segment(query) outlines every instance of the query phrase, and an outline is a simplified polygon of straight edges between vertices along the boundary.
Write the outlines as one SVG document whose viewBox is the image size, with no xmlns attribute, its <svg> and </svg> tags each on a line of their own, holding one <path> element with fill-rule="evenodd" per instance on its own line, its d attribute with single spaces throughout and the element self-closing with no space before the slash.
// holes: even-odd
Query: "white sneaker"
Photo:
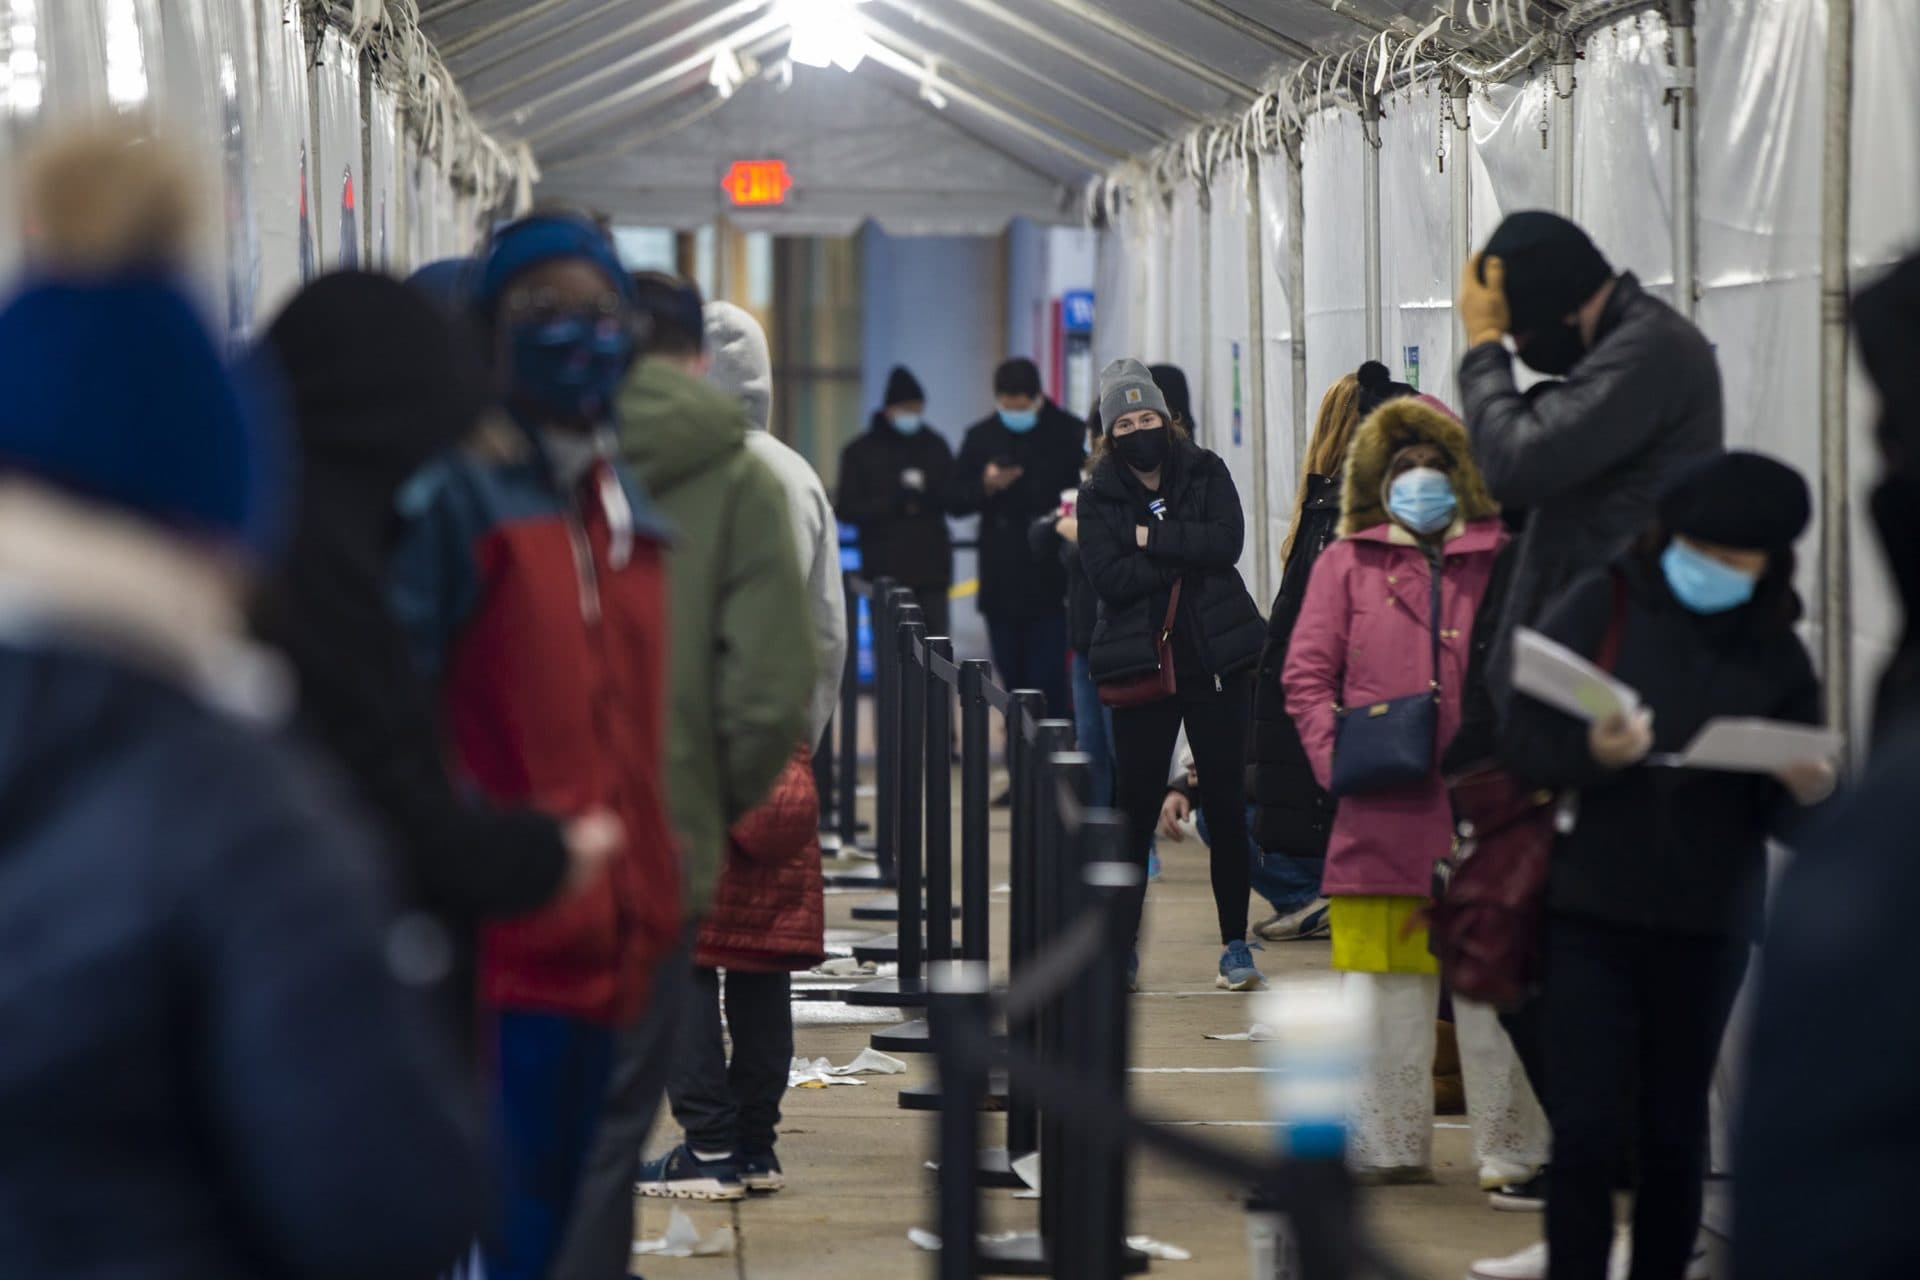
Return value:
<svg viewBox="0 0 1920 1280">
<path fill-rule="evenodd" d="M 1256 936 L 1268 941 L 1291 941 L 1315 939 L 1330 936 L 1329 911 L 1330 904 L 1326 898 L 1320 898 L 1289 914 L 1272 916 L 1256 924 L 1253 929 Z"/>
<path fill-rule="evenodd" d="M 1472 1265 L 1466 1280 L 1548 1280 L 1548 1250 L 1545 1241 L 1539 1241 L 1506 1258 L 1482 1260 Z M 1624 1230 L 1617 1233 L 1609 1255 L 1608 1280 L 1627 1280 L 1631 1272 L 1632 1251 L 1631 1234 Z M 1710 1265 L 1705 1232 L 1697 1240 L 1685 1274 L 1685 1280 L 1710 1280 Z"/>
</svg>

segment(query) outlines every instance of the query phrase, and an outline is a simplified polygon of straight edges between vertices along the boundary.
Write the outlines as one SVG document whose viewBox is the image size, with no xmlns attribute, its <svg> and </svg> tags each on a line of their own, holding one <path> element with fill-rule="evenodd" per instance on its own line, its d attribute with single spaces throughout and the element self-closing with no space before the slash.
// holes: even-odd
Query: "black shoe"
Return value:
<svg viewBox="0 0 1920 1280">
<path fill-rule="evenodd" d="M 1012 796 L 1010 786 L 993 799 L 992 807 L 996 809 L 1007 809 L 1011 807 Z"/>
<path fill-rule="evenodd" d="M 739 1167 L 742 1182 L 750 1193 L 763 1194 L 779 1192 L 784 1189 L 785 1183 L 783 1170 L 776 1155 L 772 1151 L 760 1153 L 747 1153 L 740 1158 Z"/>
<path fill-rule="evenodd" d="M 1547 1171 L 1543 1170 L 1525 1182 L 1495 1188 L 1488 1192 L 1489 1206 L 1497 1211 L 1516 1212 L 1543 1212 L 1546 1207 L 1548 1190 Z"/>
</svg>

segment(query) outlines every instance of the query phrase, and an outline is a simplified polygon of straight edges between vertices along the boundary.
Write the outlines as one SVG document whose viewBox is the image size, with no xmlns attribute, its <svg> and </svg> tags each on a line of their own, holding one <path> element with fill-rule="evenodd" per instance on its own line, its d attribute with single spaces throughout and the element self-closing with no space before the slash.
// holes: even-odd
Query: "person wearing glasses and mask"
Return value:
<svg viewBox="0 0 1920 1280">
<path fill-rule="evenodd" d="M 486 1273 L 497 1280 L 537 1280 L 548 1272 L 600 1119 L 620 1029 L 640 1017 L 657 968 L 679 941 L 683 914 L 678 843 L 670 829 L 661 779 L 667 710 L 666 535 L 643 491 L 618 461 L 610 427 L 616 395 L 634 360 L 632 288 L 609 242 L 589 221 L 564 213 L 543 213 L 510 224 L 497 232 L 473 270 L 470 297 L 510 420 L 483 444 L 435 463 L 401 493 L 404 528 L 394 561 L 396 607 L 420 669 L 433 679 L 453 758 L 467 785 L 497 804 L 533 806 L 563 818 L 604 811 L 618 819 L 627 838 L 604 872 L 540 910 L 484 929 L 479 963 L 482 1039 L 504 1168 L 505 1226 L 487 1252 Z"/>
<path fill-rule="evenodd" d="M 1117 684 L 1162 670 L 1161 636 L 1170 611 L 1175 693 L 1160 700 L 1113 708 L 1112 736 L 1117 796 L 1128 820 L 1129 854 L 1145 871 L 1176 740 L 1183 725 L 1198 769 L 1200 805 L 1213 835 L 1209 867 L 1222 949 L 1215 972 L 1220 988 L 1249 991 L 1262 984 L 1247 944 L 1250 869 L 1244 782 L 1252 671 L 1264 644 L 1265 627 L 1236 567 L 1245 545 L 1242 503 L 1226 465 L 1218 456 L 1195 445 L 1173 419 L 1165 395 L 1143 363 L 1125 357 L 1107 366 L 1100 378 L 1100 414 L 1109 429 L 1077 502 L 1081 561 L 1099 599 L 1088 664 L 1096 685 Z M 1132 899 L 1130 935 L 1137 937 L 1145 880 Z M 1137 978 L 1137 949 L 1127 962 L 1130 983 Z"/>
</svg>

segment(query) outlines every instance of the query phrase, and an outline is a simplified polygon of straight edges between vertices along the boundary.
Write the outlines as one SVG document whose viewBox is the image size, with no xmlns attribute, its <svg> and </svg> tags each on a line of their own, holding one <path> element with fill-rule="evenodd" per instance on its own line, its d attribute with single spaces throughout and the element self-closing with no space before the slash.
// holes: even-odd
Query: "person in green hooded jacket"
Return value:
<svg viewBox="0 0 1920 1280">
<path fill-rule="evenodd" d="M 648 353 L 624 386 L 617 405 L 622 454 L 674 532 L 669 568 L 671 696 L 665 787 L 670 818 L 683 846 L 689 930 L 682 950 L 661 969 L 643 1021 L 623 1033 L 611 1091 L 555 1280 L 596 1280 L 625 1273 L 631 1249 L 632 1197 L 637 1167 L 663 1094 L 692 980 L 691 942 L 716 888 L 731 825 L 759 804 L 808 730 L 817 661 L 783 482 L 747 445 L 749 425 L 739 401 L 705 383 L 703 302 L 695 288 L 668 276 L 636 275 L 640 310 L 653 324 Z M 676 1173 L 731 1195 L 740 1178 L 731 1160 L 698 1161 L 692 1151 L 675 1149 Z"/>
</svg>

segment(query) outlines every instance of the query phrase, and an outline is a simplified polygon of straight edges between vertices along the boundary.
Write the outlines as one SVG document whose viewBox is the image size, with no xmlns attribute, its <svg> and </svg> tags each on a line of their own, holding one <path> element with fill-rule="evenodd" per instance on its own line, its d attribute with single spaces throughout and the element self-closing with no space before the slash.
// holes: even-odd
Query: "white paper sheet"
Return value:
<svg viewBox="0 0 1920 1280">
<path fill-rule="evenodd" d="M 703 1237 L 686 1213 L 677 1206 L 672 1209 L 664 1237 L 636 1242 L 632 1248 L 635 1255 L 672 1258 L 730 1256 L 736 1248 L 735 1234 L 731 1225 L 723 1226 Z"/>
<path fill-rule="evenodd" d="M 1526 627 L 1516 630 L 1513 684 L 1520 691 L 1590 723 L 1617 714 L 1631 714 L 1641 708 L 1639 694 L 1569 649 Z"/>
<path fill-rule="evenodd" d="M 1683 754 L 1661 758 L 1658 762 L 1672 766 L 1737 772 L 1770 773 L 1788 765 L 1837 760 L 1841 746 L 1840 734 L 1828 729 L 1761 719 L 1722 718 L 1708 722 Z"/>
</svg>

